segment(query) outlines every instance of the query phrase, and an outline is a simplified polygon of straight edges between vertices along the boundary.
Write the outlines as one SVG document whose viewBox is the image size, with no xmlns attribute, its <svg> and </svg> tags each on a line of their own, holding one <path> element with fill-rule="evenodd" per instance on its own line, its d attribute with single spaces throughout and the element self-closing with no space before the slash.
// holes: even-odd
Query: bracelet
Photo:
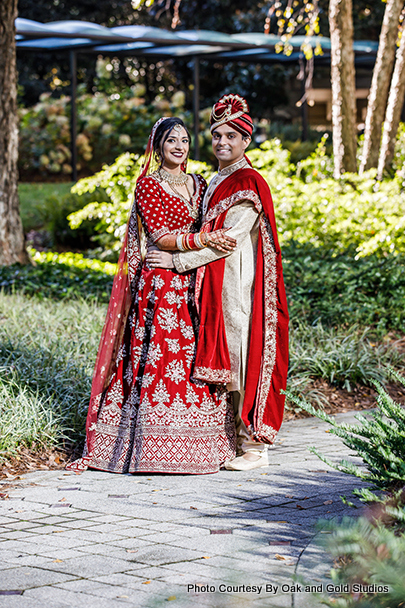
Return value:
<svg viewBox="0 0 405 608">
<path fill-rule="evenodd" d="M 198 233 L 189 233 L 179 234 L 176 238 L 176 246 L 179 251 L 183 252 L 191 250 L 202 249 L 208 246 L 209 241 L 207 233 L 203 232 Z M 205 235 L 204 243 L 202 236 Z"/>
<path fill-rule="evenodd" d="M 202 233 L 196 233 L 194 237 L 194 241 L 198 249 L 201 249 L 205 247 L 202 242 L 200 234 Z"/>
<path fill-rule="evenodd" d="M 176 246 L 178 250 L 182 252 L 186 251 L 186 250 L 183 245 L 183 236 L 185 235 L 179 234 L 176 239 Z"/>
<path fill-rule="evenodd" d="M 182 244 L 184 251 L 190 250 L 189 249 L 187 243 L 187 238 L 188 234 L 186 233 L 184 233 L 182 239 Z"/>
</svg>

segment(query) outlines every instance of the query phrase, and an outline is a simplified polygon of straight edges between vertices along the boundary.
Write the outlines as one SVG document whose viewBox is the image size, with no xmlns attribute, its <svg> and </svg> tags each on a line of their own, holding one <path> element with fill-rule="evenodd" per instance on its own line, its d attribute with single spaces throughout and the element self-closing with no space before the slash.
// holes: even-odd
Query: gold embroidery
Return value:
<svg viewBox="0 0 405 608">
<path fill-rule="evenodd" d="M 193 378 L 204 381 L 210 383 L 228 384 L 231 380 L 231 371 L 223 369 L 221 370 L 216 370 L 205 367 L 196 367 L 193 374 Z"/>
<path fill-rule="evenodd" d="M 221 214 L 237 203 L 243 200 L 250 200 L 254 205 L 259 214 L 262 210 L 262 207 L 260 199 L 257 193 L 252 190 L 240 190 L 231 195 L 231 196 L 221 200 L 211 209 L 209 210 L 204 219 L 204 223 L 208 223 Z"/>
<path fill-rule="evenodd" d="M 261 372 L 258 385 L 255 413 L 255 422 L 256 434 L 273 442 L 275 430 L 263 423 L 264 412 L 271 386 L 272 377 L 276 358 L 276 338 L 278 311 L 277 308 L 277 282 L 276 255 L 271 227 L 266 217 L 261 216 L 260 221 L 260 227 L 263 245 L 264 273 L 264 340 Z"/>
</svg>

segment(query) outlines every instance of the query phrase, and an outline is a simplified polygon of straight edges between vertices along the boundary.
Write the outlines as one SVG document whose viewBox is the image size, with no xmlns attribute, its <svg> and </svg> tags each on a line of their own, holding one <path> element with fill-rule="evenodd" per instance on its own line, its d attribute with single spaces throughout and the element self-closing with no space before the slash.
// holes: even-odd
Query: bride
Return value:
<svg viewBox="0 0 405 608">
<path fill-rule="evenodd" d="M 233 457 L 235 449 L 235 431 L 232 411 L 224 389 L 193 379 L 193 367 L 198 321 L 194 294 L 195 272 L 180 275 L 173 269 L 151 269 L 142 258 L 140 242 L 146 238 L 147 245 L 170 251 L 212 247 L 221 251 L 232 251 L 237 243 L 223 231 L 199 232 L 202 204 L 206 184 L 202 176 L 185 174 L 190 141 L 185 125 L 178 117 L 158 119 L 150 134 L 143 170 L 137 182 L 134 204 L 129 220 L 97 357 L 86 427 L 86 441 L 83 457 L 67 466 L 76 471 L 89 467 L 119 473 L 153 472 L 202 474 L 216 472 L 224 461 Z"/>
</svg>

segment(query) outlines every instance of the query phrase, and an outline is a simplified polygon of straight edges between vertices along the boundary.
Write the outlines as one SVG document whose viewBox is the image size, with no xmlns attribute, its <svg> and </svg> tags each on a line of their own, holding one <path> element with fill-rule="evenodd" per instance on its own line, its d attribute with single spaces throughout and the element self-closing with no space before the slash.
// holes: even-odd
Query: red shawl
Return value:
<svg viewBox="0 0 405 608">
<path fill-rule="evenodd" d="M 255 169 L 245 168 L 234 172 L 219 185 L 210 199 L 205 219 L 204 230 L 215 230 L 222 227 L 229 208 L 243 200 L 251 200 L 260 215 L 260 225 L 254 287 L 254 294 L 245 393 L 242 412 L 242 418 L 253 439 L 259 442 L 272 443 L 282 423 L 285 397 L 279 392 L 286 387 L 288 360 L 288 311 L 282 271 L 281 253 L 278 241 L 272 199 L 268 185 Z M 199 270 L 202 279 L 200 299 L 200 328 L 197 350 L 194 376 L 200 380 L 224 384 L 230 381 L 231 371 L 222 307 L 222 290 L 226 258 L 222 258 Z"/>
</svg>

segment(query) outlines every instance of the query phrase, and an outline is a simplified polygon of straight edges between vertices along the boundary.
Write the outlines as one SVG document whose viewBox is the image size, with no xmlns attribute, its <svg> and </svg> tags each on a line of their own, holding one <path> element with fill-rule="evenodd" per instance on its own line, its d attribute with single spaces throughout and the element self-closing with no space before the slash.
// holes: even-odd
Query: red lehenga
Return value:
<svg viewBox="0 0 405 608">
<path fill-rule="evenodd" d="M 88 467 L 119 473 L 151 472 L 200 474 L 216 472 L 224 461 L 235 456 L 235 433 L 232 409 L 227 401 L 225 389 L 192 379 L 198 321 L 194 299 L 195 273 L 179 275 L 175 270 L 161 269 L 149 269 L 140 259 L 137 214 L 140 218 L 149 243 L 155 242 L 165 234 L 177 234 L 195 230 L 195 220 L 184 200 L 168 192 L 153 174 L 138 181 L 133 212 L 129 224 L 127 239 L 127 270 L 130 283 L 130 305 L 125 326 L 108 387 L 90 404 L 84 457 L 69 467 L 78 470 Z M 206 184 L 201 176 L 194 176 L 195 185 L 194 204 L 200 208 Z"/>
</svg>

